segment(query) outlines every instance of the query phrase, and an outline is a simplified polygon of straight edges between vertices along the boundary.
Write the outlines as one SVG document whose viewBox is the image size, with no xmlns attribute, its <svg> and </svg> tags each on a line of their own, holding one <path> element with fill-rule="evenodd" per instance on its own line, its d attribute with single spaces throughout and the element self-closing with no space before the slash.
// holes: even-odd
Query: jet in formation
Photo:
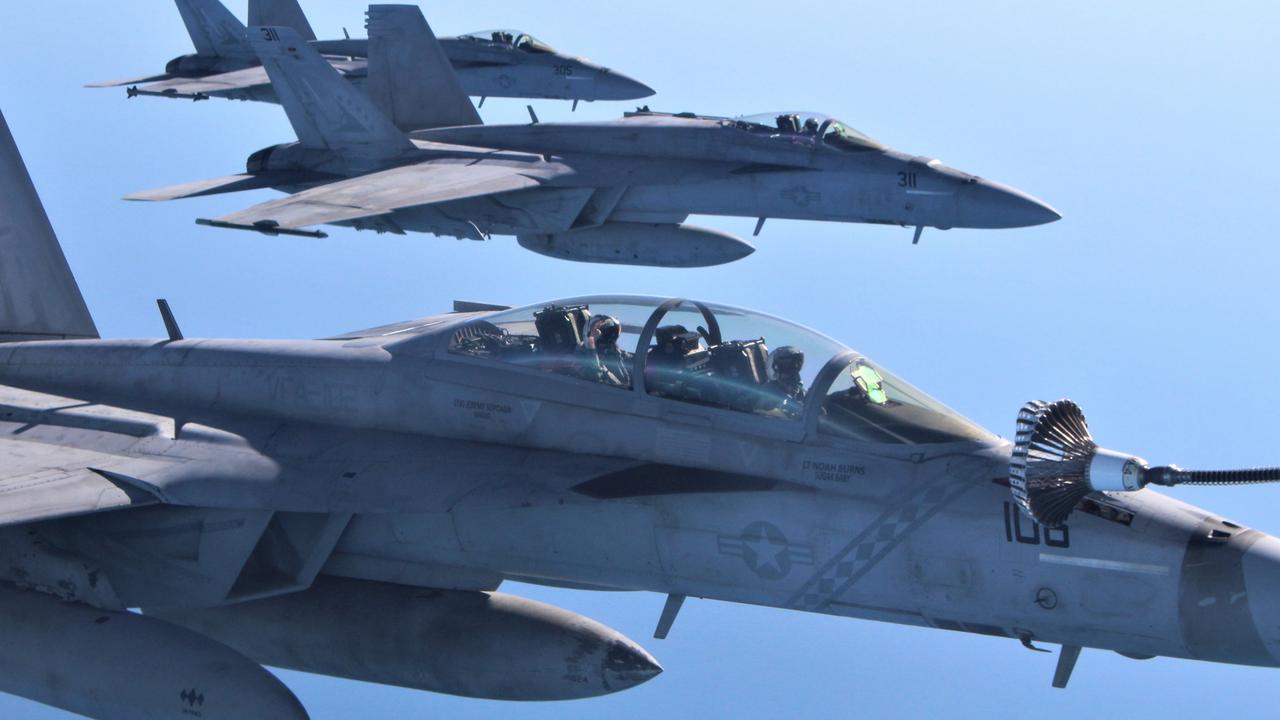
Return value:
<svg viewBox="0 0 1280 720">
<path fill-rule="evenodd" d="M 641 99 L 655 94 L 648 86 L 625 75 L 556 50 L 528 33 L 516 30 L 493 30 L 439 40 L 465 92 L 484 101 L 486 97 L 572 100 L 575 110 L 580 102 Z M 170 60 L 162 74 L 91 84 L 89 88 L 127 87 L 128 97 L 157 97 L 200 101 L 215 98 L 274 103 L 280 102 L 256 54 L 246 39 L 246 27 L 218 0 L 175 0 L 197 52 Z M 357 87 L 364 87 L 369 71 L 368 40 L 356 39 L 318 40 L 297 0 L 249 0 L 249 24 L 258 25 L 291 27 L 341 75 Z"/>
<path fill-rule="evenodd" d="M 916 242 L 924 228 L 1014 228 L 1054 222 L 1062 216 L 1047 204 L 1019 190 L 892 149 L 836 119 L 815 114 L 789 112 L 733 119 L 641 110 L 609 122 L 541 123 L 532 111 L 529 125 L 485 126 L 417 6 L 376 5 L 369 8 L 369 71 L 366 94 L 355 89 L 301 36 L 288 28 L 254 27 L 248 36 L 298 136 L 297 142 L 267 148 L 249 156 L 246 173 L 130 195 L 131 200 L 169 200 L 271 187 L 291 195 L 200 224 L 265 233 L 324 237 L 314 226 L 327 224 L 400 234 L 418 232 L 478 240 L 513 234 L 522 247 L 552 257 L 587 262 L 670 267 L 700 267 L 736 261 L 755 251 L 751 243 L 728 233 L 685 224 L 691 214 L 756 218 L 757 236 L 769 218 L 914 226 Z"/>
<path fill-rule="evenodd" d="M 167 303 L 159 303 L 166 337 L 146 340 L 101 340 L 5 124 L 0 123 L 0 613 L 0 690 L 103 720 L 200 716 L 212 720 L 303 719 L 308 712 L 266 666 L 479 698 L 550 700 L 590 697 L 632 688 L 662 671 L 654 655 L 612 629 L 570 612 L 499 592 L 504 581 L 665 594 L 654 636 L 666 637 L 688 596 L 1009 638 L 1011 646 L 1061 645 L 1054 685 L 1065 686 L 1083 648 L 1259 666 L 1280 666 L 1280 540 L 1146 487 L 1274 481 L 1280 471 L 1194 472 L 1099 448 L 1076 404 L 1030 402 L 1018 416 L 1016 442 L 1000 439 L 836 340 L 767 314 L 704 302 L 619 295 L 572 298 L 517 308 L 459 303 L 452 312 L 317 340 L 187 340 Z"/>
</svg>

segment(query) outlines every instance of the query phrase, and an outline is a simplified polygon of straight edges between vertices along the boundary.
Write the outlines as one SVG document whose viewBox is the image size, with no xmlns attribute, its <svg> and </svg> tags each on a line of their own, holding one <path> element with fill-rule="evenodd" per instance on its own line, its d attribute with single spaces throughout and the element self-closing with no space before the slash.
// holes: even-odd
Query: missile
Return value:
<svg viewBox="0 0 1280 720">
<path fill-rule="evenodd" d="M 322 576 L 307 592 L 212 609 L 147 609 L 143 612 L 209 636 L 268 666 L 474 698 L 527 701 L 566 700 L 599 696 L 628 689 L 655 677 L 662 669 L 651 655 L 623 635 L 597 622 L 559 608 L 502 593 L 445 591 Z"/>
<path fill-rule="evenodd" d="M 269 671 L 225 646 L 183 628 L 135 614 L 100 610 L 84 604 L 65 602 L 50 595 L 0 584 L 0 627 L 4 627 L 4 642 L 0 642 L 0 691 L 100 720 L 155 720 L 195 716 L 207 720 L 306 720 L 309 716 L 295 696 Z"/>
<path fill-rule="evenodd" d="M 751 254 L 756 250 L 750 243 L 727 233 L 689 225 L 624 223 L 612 222 L 596 227 L 586 228 L 555 234 L 518 236 L 520 247 L 554 258 L 593 263 L 682 268 L 706 267 L 733 262 Z"/>
</svg>

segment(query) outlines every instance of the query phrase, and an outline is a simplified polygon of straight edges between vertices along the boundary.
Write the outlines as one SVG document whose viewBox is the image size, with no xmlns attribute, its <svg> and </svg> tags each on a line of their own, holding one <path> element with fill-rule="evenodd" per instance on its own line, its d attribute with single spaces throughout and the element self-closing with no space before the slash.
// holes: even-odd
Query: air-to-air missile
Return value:
<svg viewBox="0 0 1280 720">
<path fill-rule="evenodd" d="M 650 87 L 623 74 L 581 58 L 561 52 L 526 32 L 515 30 L 494 30 L 440 39 L 443 48 L 467 95 L 485 97 L 572 100 L 575 110 L 580 102 L 642 99 L 655 94 Z M 212 98 L 275 103 L 280 101 L 246 36 L 246 27 L 218 0 L 175 0 L 197 52 L 171 59 L 162 74 L 90 84 L 94 88 L 126 87 L 129 97 L 154 97 L 200 101 Z M 368 40 L 356 38 L 319 40 L 296 0 L 249 0 L 249 24 L 291 27 L 339 73 L 356 87 L 363 89 L 370 71 Z M 425 69 L 408 68 L 414 73 Z"/>
<path fill-rule="evenodd" d="M 305 710 L 260 664 L 476 697 L 535 700 L 588 697 L 632 688 L 661 672 L 652 655 L 612 630 L 575 614 L 495 592 L 506 579 L 584 589 L 650 591 L 667 595 L 654 636 L 668 635 L 687 596 L 990 635 L 1028 646 L 1061 645 L 1054 685 L 1065 687 L 1082 649 L 1280 667 L 1280 540 L 1155 492 L 1148 486 L 1274 481 L 1280 470 L 1199 473 L 1100 448 L 1073 402 L 1029 403 L 1019 415 L 1014 443 L 998 438 L 834 339 L 771 315 L 709 303 L 630 296 L 585 297 L 515 308 L 459 303 L 453 312 L 319 340 L 187 340 L 167 302 L 160 305 L 167 336 L 152 340 L 102 340 L 78 290 L 7 128 L 0 123 L 0 580 L 0 618 L 15 642 L 0 643 L 0 689 L 95 717 L 304 718 Z"/>
<path fill-rule="evenodd" d="M 266 233 L 324 237 L 311 226 L 327 224 L 392 233 L 420 232 L 478 240 L 513 234 L 524 248 L 553 257 L 588 262 L 694 268 L 731 262 L 755 251 L 750 243 L 729 234 L 685 224 L 691 214 L 756 218 L 758 236 L 768 218 L 902 225 L 915 228 L 916 242 L 924 228 L 1014 228 L 1054 222 L 1061 216 L 1048 205 L 1016 189 L 889 148 L 835 118 L 791 112 L 733 119 L 641 110 L 616 121 L 595 123 L 541 123 L 532 111 L 530 125 L 484 126 L 426 21 L 416 6 L 373 5 L 369 10 L 369 95 L 354 90 L 302 37 L 285 28 L 254 27 L 248 34 L 298 135 L 298 142 L 266 148 L 249 156 L 245 174 L 130 195 L 132 200 L 168 200 L 270 187 L 292 195 L 201 224 Z"/>
</svg>

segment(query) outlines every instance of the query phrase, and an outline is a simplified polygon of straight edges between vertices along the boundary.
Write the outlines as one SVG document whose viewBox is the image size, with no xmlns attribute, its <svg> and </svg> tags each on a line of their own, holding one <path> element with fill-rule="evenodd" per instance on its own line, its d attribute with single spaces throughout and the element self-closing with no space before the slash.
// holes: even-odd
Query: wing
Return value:
<svg viewBox="0 0 1280 720">
<path fill-rule="evenodd" d="M 386 216 L 397 210 L 492 195 L 537 187 L 543 182 L 530 168 L 509 165 L 427 162 L 373 173 L 307 190 L 288 197 L 268 202 L 203 224 L 268 232 L 297 230 L 310 226 Z"/>
<path fill-rule="evenodd" d="M 131 94 L 161 97 L 190 98 L 217 95 L 234 95 L 239 91 L 245 91 L 270 84 L 270 79 L 264 67 L 259 66 L 251 68 L 197 78 L 173 78 L 142 85 L 135 90 L 131 90 Z"/>
<path fill-rule="evenodd" d="M 104 452 L 26 442 L 7 436 L 0 442 L 0 467 L 4 468 L 0 483 L 0 527 L 18 524 L 162 503 L 159 493 L 133 478 L 138 471 L 137 460 Z"/>
<path fill-rule="evenodd" d="M 155 202 L 184 199 L 252 190 L 318 183 L 334 179 L 335 176 L 316 173 L 285 171 L 274 171 L 260 174 L 243 174 L 191 182 L 179 185 L 127 194 L 124 199 L 130 201 Z"/>
<path fill-rule="evenodd" d="M 184 99 L 206 99 L 210 97 L 221 97 L 236 100 L 254 100 L 268 102 L 278 102 L 267 71 L 262 65 L 196 78 L 184 78 L 166 74 L 122 80 L 117 80 L 88 84 L 89 88 L 103 88 L 128 86 L 130 96 L 139 96 Z M 367 71 L 367 62 L 362 60 L 353 61 L 337 58 L 325 58 L 343 77 L 363 77 Z"/>
<path fill-rule="evenodd" d="M 173 439 L 173 420 L 106 406 L 85 405 L 55 397 L 0 386 L 0 526 L 148 505 L 261 510 L 308 513 L 441 513 L 482 485 L 512 483 L 511 468 L 522 467 L 519 486 L 545 484 L 562 490 L 635 464 L 627 459 L 496 446 L 418 435 L 311 425 L 294 425 L 229 416 L 211 425 L 185 425 L 179 439 Z M 422 484 L 423 472 L 429 472 L 432 483 Z"/>
<path fill-rule="evenodd" d="M 86 84 L 85 87 L 94 89 L 109 88 L 128 86 L 133 86 L 148 83 L 153 83 L 162 81 L 171 80 L 174 76 L 167 74 L 161 74 L 114 80 L 95 82 Z"/>
</svg>

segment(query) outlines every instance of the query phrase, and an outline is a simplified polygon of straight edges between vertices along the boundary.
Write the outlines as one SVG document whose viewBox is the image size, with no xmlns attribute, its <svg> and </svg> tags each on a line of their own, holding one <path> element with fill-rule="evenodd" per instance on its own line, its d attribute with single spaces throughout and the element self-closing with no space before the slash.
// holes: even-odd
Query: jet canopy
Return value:
<svg viewBox="0 0 1280 720">
<path fill-rule="evenodd" d="M 556 52 L 552 47 L 529 34 L 518 30 L 504 29 L 475 32 L 460 36 L 460 39 L 513 48 L 531 53 L 552 54 Z"/>
<path fill-rule="evenodd" d="M 629 393 L 639 402 L 664 402 L 697 405 L 777 423 L 805 423 L 813 433 L 836 440 L 899 444 L 917 444 L 988 440 L 993 436 L 855 351 L 812 329 L 763 313 L 716 304 L 638 296 L 593 296 L 566 299 L 488 314 L 464 325 L 449 338 L 448 355 L 504 364 L 536 380 L 549 374 Z"/>
<path fill-rule="evenodd" d="M 742 129 L 750 132 L 818 143 L 841 151 L 856 152 L 883 150 L 886 146 L 863 133 L 832 117 L 818 113 L 790 111 L 738 117 L 732 120 Z"/>
</svg>

